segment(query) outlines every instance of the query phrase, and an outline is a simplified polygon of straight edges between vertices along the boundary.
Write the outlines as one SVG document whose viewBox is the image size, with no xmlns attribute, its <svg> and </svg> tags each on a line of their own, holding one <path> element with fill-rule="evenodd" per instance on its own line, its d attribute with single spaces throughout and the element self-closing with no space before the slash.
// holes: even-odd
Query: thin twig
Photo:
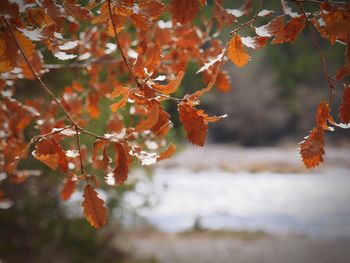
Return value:
<svg viewBox="0 0 350 263">
<path fill-rule="evenodd" d="M 89 184 L 89 183 L 86 176 L 84 171 L 84 167 L 82 157 L 80 141 L 79 136 L 79 130 L 77 126 L 75 128 L 76 132 L 76 136 L 74 137 L 76 137 L 77 145 L 79 153 L 80 164 L 81 172 L 81 173 L 84 177 L 87 183 Z"/>
<path fill-rule="evenodd" d="M 240 26 L 230 32 L 230 35 L 236 34 L 243 28 L 247 26 L 250 26 L 257 20 L 258 16 L 259 13 L 262 7 L 262 2 L 264 1 L 260 0 L 259 3 L 259 5 L 256 12 L 252 18 L 248 21 L 242 24 L 240 24 Z"/>
<path fill-rule="evenodd" d="M 332 82 L 325 59 L 320 46 L 317 36 L 313 28 L 313 24 L 312 23 L 307 16 L 305 11 L 302 6 L 300 2 L 296 0 L 292 0 L 297 6 L 309 25 L 309 30 L 313 39 L 314 44 L 321 60 L 325 79 L 328 83 L 329 87 L 329 102 L 328 100 L 329 105 L 331 105 L 333 101 L 335 93 L 335 87 Z"/>
<path fill-rule="evenodd" d="M 130 66 L 123 50 L 120 43 L 118 36 L 114 19 L 111 4 L 111 0 L 108 0 L 108 8 L 110 17 L 112 24 L 113 30 L 114 32 L 117 45 L 117 47 L 121 55 L 123 60 L 129 71 L 132 77 L 135 81 L 137 85 L 137 86 L 142 87 L 141 83 L 140 83 L 132 70 Z"/>
</svg>

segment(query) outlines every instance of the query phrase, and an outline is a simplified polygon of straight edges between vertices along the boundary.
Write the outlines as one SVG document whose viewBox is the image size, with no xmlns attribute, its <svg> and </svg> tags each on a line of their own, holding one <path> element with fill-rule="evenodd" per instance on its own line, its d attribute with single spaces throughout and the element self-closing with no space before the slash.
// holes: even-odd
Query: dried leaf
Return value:
<svg viewBox="0 0 350 263">
<path fill-rule="evenodd" d="M 330 114 L 330 109 L 329 105 L 326 101 L 322 101 L 319 106 L 317 110 L 316 117 L 316 123 L 318 127 L 322 127 L 324 129 L 328 130 L 331 128 L 329 127 L 328 126 L 328 121 L 333 122 L 334 122 L 333 119 Z"/>
<path fill-rule="evenodd" d="M 254 49 L 261 49 L 263 47 L 267 44 L 268 37 L 254 36 L 256 37 L 242 37 L 241 39 L 243 44 L 248 47 Z"/>
<path fill-rule="evenodd" d="M 342 99 L 342 103 L 339 109 L 339 115 L 341 122 L 346 124 L 349 123 L 350 123 L 350 85 L 344 85 L 344 90 Z"/>
<path fill-rule="evenodd" d="M 205 121 L 203 116 L 202 116 L 198 114 L 198 110 L 194 108 L 190 105 L 184 102 L 183 102 L 179 104 L 178 108 L 180 120 L 183 123 L 185 131 L 186 131 L 187 139 L 192 143 L 199 146 L 204 146 L 207 133 L 208 125 Z"/>
<path fill-rule="evenodd" d="M 37 143 L 35 150 L 33 152 L 33 156 L 54 170 L 59 166 L 60 168 L 63 172 L 67 172 L 68 166 L 67 158 L 66 157 L 65 153 L 54 139 L 43 139 Z"/>
<path fill-rule="evenodd" d="M 98 108 L 99 98 L 99 94 L 97 93 L 90 93 L 87 98 L 87 102 L 86 100 L 87 106 L 87 111 L 91 117 L 96 119 L 99 118 L 100 114 L 99 107 Z"/>
<path fill-rule="evenodd" d="M 176 91 L 180 84 L 184 76 L 184 72 L 182 71 L 180 71 L 176 79 L 174 80 L 169 81 L 169 83 L 165 85 L 155 84 L 152 85 L 153 88 L 158 91 L 164 94 L 170 94 L 176 92 Z"/>
<path fill-rule="evenodd" d="M 173 19 L 174 23 L 178 22 L 182 24 L 190 23 L 194 18 L 197 14 L 199 10 L 199 1 L 197 0 L 171 0 L 170 4 L 170 8 L 169 10 L 172 15 L 173 15 Z"/>
<path fill-rule="evenodd" d="M 76 184 L 75 175 L 73 174 L 69 174 L 65 180 L 64 179 L 64 184 L 62 189 L 60 193 L 60 196 L 61 200 L 65 201 L 69 200 L 71 196 L 74 192 L 76 188 Z"/>
<path fill-rule="evenodd" d="M 139 122 L 135 128 L 135 131 L 138 132 L 144 131 L 150 129 L 155 125 L 158 123 L 159 117 L 159 106 L 157 103 L 153 103 L 149 106 L 147 114 L 145 119 L 143 119 Z"/>
<path fill-rule="evenodd" d="M 308 169 L 312 168 L 318 165 L 322 162 L 323 162 L 323 155 L 325 154 L 324 147 L 324 133 L 322 127 L 317 127 L 312 129 L 309 135 L 310 136 L 305 137 L 304 141 L 300 143 L 300 153 L 302 157 L 303 161 L 305 165 Z"/>
<path fill-rule="evenodd" d="M 129 151 L 127 147 L 119 143 L 115 143 L 114 146 L 116 152 L 115 163 L 115 168 L 113 172 L 114 179 L 116 184 L 119 185 L 123 184 L 127 179 L 129 170 L 129 166 L 131 163 L 131 158 L 129 154 Z"/>
<path fill-rule="evenodd" d="M 93 227 L 98 228 L 102 227 L 106 222 L 107 220 L 107 210 L 105 206 L 104 205 L 104 201 L 99 197 L 97 193 L 92 186 L 88 184 L 88 185 L 85 186 L 84 191 L 82 207 L 83 207 L 84 214 L 87 220 Z"/>
<path fill-rule="evenodd" d="M 171 158 L 176 151 L 176 145 L 175 145 L 171 143 L 167 148 L 167 149 L 160 153 L 159 158 L 158 156 L 157 161 L 159 161 Z"/>
<path fill-rule="evenodd" d="M 241 67 L 245 66 L 249 61 L 250 59 L 249 55 L 248 55 L 244 49 L 242 41 L 239 35 L 234 35 L 229 42 L 228 47 L 227 53 L 228 57 L 236 66 Z"/>
<path fill-rule="evenodd" d="M 271 43 L 274 44 L 279 44 L 289 42 L 293 42 L 298 36 L 304 28 L 305 27 L 305 23 L 306 21 L 304 16 L 299 16 L 291 19 L 281 30 L 277 32 L 276 36 Z"/>
<path fill-rule="evenodd" d="M 32 58 L 33 54 L 35 51 L 35 46 L 30 39 L 29 39 L 25 36 L 19 31 L 15 30 L 14 33 L 16 38 L 24 52 L 29 58 Z"/>
<path fill-rule="evenodd" d="M 283 16 L 278 16 L 278 17 L 271 21 L 267 24 L 259 27 L 256 27 L 255 30 L 256 34 L 262 37 L 271 37 L 275 35 L 283 29 L 284 25 L 284 16 L 282 15 Z"/>
</svg>

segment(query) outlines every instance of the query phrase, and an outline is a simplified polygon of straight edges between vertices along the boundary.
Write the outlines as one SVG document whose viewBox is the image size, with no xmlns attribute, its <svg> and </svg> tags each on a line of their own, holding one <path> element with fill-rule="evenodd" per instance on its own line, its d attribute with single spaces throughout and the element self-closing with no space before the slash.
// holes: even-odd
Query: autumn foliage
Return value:
<svg viewBox="0 0 350 263">
<path fill-rule="evenodd" d="M 247 0 L 244 5 L 235 9 L 226 9 L 221 0 L 214 0 L 210 18 L 199 15 L 207 4 L 205 0 L 172 0 L 166 5 L 160 0 L 137 1 L 133 0 L 83 1 L 86 5 L 74 0 L 57 1 L 53 0 L 23 0 L 21 5 L 8 0 L 2 0 L 0 10 L 0 104 L 0 166 L 10 182 L 20 183 L 30 176 L 30 172 L 16 168 L 19 162 L 30 154 L 53 170 L 58 170 L 65 175 L 60 196 L 66 202 L 76 190 L 83 185 L 83 213 L 92 226 L 98 228 L 104 225 L 107 219 L 107 208 L 96 190 L 103 179 L 86 173 L 84 167 L 91 164 L 94 169 L 104 171 L 106 184 L 119 186 L 128 180 L 128 174 L 133 164 L 150 165 L 170 157 L 176 152 L 176 145 L 166 142 L 167 135 L 172 126 L 169 114 L 164 106 L 166 100 L 177 105 L 179 119 L 190 143 L 201 146 L 205 144 L 209 124 L 226 116 L 208 116 L 200 107 L 200 98 L 215 87 L 221 92 L 230 92 L 230 77 L 222 67 L 227 61 L 240 68 L 251 61 L 251 50 L 259 50 L 270 44 L 293 43 L 308 26 L 324 69 L 325 87 L 329 89 L 329 99 L 321 102 L 317 110 L 314 128 L 300 145 L 300 153 L 306 168 L 312 168 L 323 162 L 325 141 L 324 132 L 333 130 L 334 126 L 348 129 L 350 121 L 350 85 L 346 80 L 350 72 L 350 4 L 332 1 L 281 1 L 282 14 L 278 14 L 278 10 L 265 10 L 262 1 Z M 75 79 L 56 97 L 52 92 L 52 88 L 41 79 L 46 73 L 62 66 L 80 69 L 86 80 Z M 334 75 L 329 72 L 318 41 L 321 36 L 333 45 L 346 45 L 344 64 Z M 193 93 L 181 97 L 177 96 L 189 62 L 197 63 L 205 85 Z M 36 83 L 28 89 L 41 89 L 47 94 L 35 99 L 16 100 L 16 82 L 20 79 L 28 79 Z M 86 129 L 89 120 L 101 118 L 100 101 L 109 101 L 109 118 L 102 134 L 96 134 Z M 334 95 L 338 87 L 343 87 L 342 104 L 338 106 L 340 123 L 336 122 L 330 113 L 338 107 L 333 102 Z M 81 135 L 94 137 L 95 143 L 83 147 L 80 143 Z M 225 27 L 231 30 L 225 41 L 216 38 Z M 314 12 L 305 12 L 304 2 L 314 5 Z M 28 129 L 35 129 L 36 136 L 28 139 L 25 135 Z M 63 62 L 53 65 L 47 63 L 47 56 Z M 149 147 L 150 142 L 157 147 Z"/>
</svg>

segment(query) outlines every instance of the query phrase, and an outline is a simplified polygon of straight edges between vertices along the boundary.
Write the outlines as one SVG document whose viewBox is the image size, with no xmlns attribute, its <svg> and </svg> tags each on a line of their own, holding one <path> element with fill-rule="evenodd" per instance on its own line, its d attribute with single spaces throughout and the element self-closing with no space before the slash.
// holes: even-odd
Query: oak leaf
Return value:
<svg viewBox="0 0 350 263">
<path fill-rule="evenodd" d="M 334 123 L 332 116 L 330 114 L 330 108 L 328 102 L 324 101 L 322 101 L 318 107 L 316 115 L 316 122 L 317 126 L 321 127 L 326 130 L 329 130 L 330 128 L 328 125 L 328 121 L 331 121 L 329 122 Z"/>
<path fill-rule="evenodd" d="M 37 144 L 33 153 L 34 158 L 38 159 L 39 160 L 54 170 L 59 166 L 60 168 L 63 172 L 67 172 L 68 166 L 68 164 L 65 152 L 61 149 L 60 145 L 53 139 L 44 139 L 40 141 Z"/>
<path fill-rule="evenodd" d="M 105 206 L 104 205 L 104 201 L 99 197 L 97 193 L 94 189 L 90 184 L 89 184 L 84 187 L 83 201 L 82 205 L 84 214 L 87 220 L 93 227 L 98 228 L 102 227 L 106 222 L 107 220 L 107 210 Z"/>
<path fill-rule="evenodd" d="M 184 72 L 182 71 L 181 70 L 175 80 L 173 80 L 169 81 L 169 83 L 165 85 L 157 84 L 153 84 L 153 88 L 158 91 L 164 94 L 170 94 L 176 92 L 176 91 L 180 84 L 184 76 Z"/>
<path fill-rule="evenodd" d="M 62 189 L 60 193 L 60 196 L 61 200 L 65 201 L 69 200 L 71 196 L 74 192 L 76 188 L 76 184 L 75 175 L 73 174 L 69 174 L 64 181 L 64 184 Z"/>
<path fill-rule="evenodd" d="M 115 143 L 114 146 L 116 154 L 115 159 L 115 167 L 113 171 L 114 180 L 117 185 L 121 185 L 122 184 L 127 180 L 129 169 L 130 163 L 131 165 L 132 160 L 129 153 L 129 148 L 125 145 L 119 143 Z"/>
<path fill-rule="evenodd" d="M 339 115 L 341 122 L 346 124 L 349 123 L 350 123 L 350 85 L 344 85 L 344 90 L 342 99 L 342 103 L 340 107 L 339 108 Z"/>
<path fill-rule="evenodd" d="M 160 153 L 160 154 L 157 159 L 157 161 L 159 161 L 171 158 L 176 151 L 176 147 L 175 145 L 171 143 L 167 148 L 167 149 Z"/>
<path fill-rule="evenodd" d="M 204 117 L 198 114 L 198 110 L 193 107 L 187 103 L 185 102 L 181 102 L 178 107 L 178 109 L 180 120 L 183 124 L 186 134 L 187 139 L 192 143 L 199 146 L 204 146 L 206 137 L 207 135 L 208 124 L 207 123 L 204 119 Z"/>
<path fill-rule="evenodd" d="M 292 42 L 296 39 L 303 29 L 304 29 L 306 20 L 304 16 L 293 17 L 281 30 L 276 33 L 275 37 L 271 43 L 274 44 L 279 44 L 287 42 Z"/>
<path fill-rule="evenodd" d="M 198 0 L 171 0 L 170 4 L 170 8 L 169 10 L 172 15 L 173 15 L 173 19 L 174 23 L 178 22 L 182 24 L 190 23 L 198 13 L 200 4 Z"/>
<path fill-rule="evenodd" d="M 242 41 L 240 36 L 238 35 L 234 35 L 229 42 L 227 52 L 228 57 L 236 66 L 241 67 L 245 66 L 249 61 L 250 59 L 249 55 L 248 55 L 244 49 Z"/>
<path fill-rule="evenodd" d="M 323 155 L 325 154 L 324 147 L 324 132 L 322 128 L 323 127 L 317 127 L 312 129 L 309 135 L 310 136 L 305 137 L 304 141 L 300 143 L 300 148 L 299 150 L 302 157 L 302 159 L 305 165 L 308 169 L 312 168 L 318 165 L 322 162 L 323 162 Z"/>
</svg>

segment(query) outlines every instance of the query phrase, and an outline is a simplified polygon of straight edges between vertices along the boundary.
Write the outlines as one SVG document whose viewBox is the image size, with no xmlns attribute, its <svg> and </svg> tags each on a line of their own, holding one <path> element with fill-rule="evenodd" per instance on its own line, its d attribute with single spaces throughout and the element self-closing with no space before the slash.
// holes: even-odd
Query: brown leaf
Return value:
<svg viewBox="0 0 350 263">
<path fill-rule="evenodd" d="M 60 193 L 60 196 L 61 200 L 65 201 L 69 200 L 71 196 L 74 192 L 76 188 L 76 184 L 75 175 L 73 174 L 69 174 L 64 181 L 64 184 L 62 189 Z"/>
<path fill-rule="evenodd" d="M 305 165 L 308 169 L 312 168 L 318 165 L 322 162 L 323 162 L 323 155 L 325 154 L 324 147 L 324 133 L 322 127 L 316 127 L 318 128 L 313 128 L 310 133 L 309 136 L 306 137 L 304 141 L 300 143 L 300 153 L 302 157 L 303 161 Z"/>
<path fill-rule="evenodd" d="M 158 123 L 159 117 L 159 107 L 158 103 L 151 103 L 153 104 L 149 105 L 146 117 L 139 122 L 135 128 L 135 131 L 138 132 L 144 131 L 150 129 L 155 125 Z"/>
<path fill-rule="evenodd" d="M 29 39 L 25 36 L 19 31 L 15 30 L 14 33 L 16 38 L 24 52 L 29 58 L 32 58 L 33 54 L 35 51 L 35 46 L 30 39 Z"/>
<path fill-rule="evenodd" d="M 129 95 L 129 88 L 122 86 L 118 85 L 113 91 L 110 96 L 111 98 L 115 98 L 121 96 L 121 99 L 117 102 L 110 105 L 110 108 L 112 112 L 116 112 L 118 109 L 123 107 L 126 105 Z"/>
<path fill-rule="evenodd" d="M 203 116 L 199 115 L 198 114 L 198 110 L 194 108 L 190 105 L 185 102 L 183 102 L 179 104 L 178 108 L 180 120 L 183 123 L 185 131 L 186 131 L 187 139 L 192 143 L 199 146 L 204 146 L 207 133 L 208 125 L 205 121 Z"/>
<path fill-rule="evenodd" d="M 241 39 L 243 44 L 248 47 L 254 49 L 258 49 L 256 50 L 263 48 L 267 43 L 268 37 L 254 36 L 256 37 L 242 37 Z"/>
<path fill-rule="evenodd" d="M 234 35 L 229 42 L 228 47 L 227 53 L 228 57 L 236 66 L 241 67 L 245 66 L 249 61 L 250 57 L 249 56 L 244 49 L 242 41 L 239 35 Z"/>
<path fill-rule="evenodd" d="M 158 122 L 153 126 L 152 126 L 151 130 L 153 134 L 158 135 L 165 127 L 169 126 L 170 122 L 169 120 L 170 116 L 169 114 L 160 107 L 159 108 L 159 115 Z"/>
<path fill-rule="evenodd" d="M 174 25 L 178 22 L 182 24 L 190 23 L 194 18 L 197 14 L 199 10 L 199 4 L 200 4 L 198 0 L 171 0 L 170 4 L 170 8 L 169 10 L 173 17 Z"/>
<path fill-rule="evenodd" d="M 271 37 L 275 35 L 283 29 L 284 25 L 284 16 L 282 15 L 275 18 L 275 19 L 271 21 L 267 24 L 259 27 L 256 27 L 255 30 L 256 34 L 262 37 Z"/>
<path fill-rule="evenodd" d="M 339 115 L 341 122 L 346 124 L 350 122 L 350 85 L 344 85 L 344 90 L 342 99 L 342 103 L 339 109 Z"/>
<path fill-rule="evenodd" d="M 54 139 L 43 139 L 37 143 L 35 150 L 33 152 L 33 156 L 54 170 L 59 166 L 60 168 L 63 172 L 67 172 L 68 166 L 67 158 L 66 157 L 65 153 Z"/>
<path fill-rule="evenodd" d="M 91 117 L 96 119 L 99 118 L 100 114 L 99 107 L 98 108 L 99 98 L 99 94 L 97 93 L 93 93 L 93 92 L 88 95 L 86 103 L 87 103 L 87 111 Z"/>
<path fill-rule="evenodd" d="M 229 75 L 226 73 L 228 72 L 220 71 L 217 76 L 215 84 L 217 88 L 220 92 L 226 93 L 230 91 L 231 89 L 231 83 Z"/>
<path fill-rule="evenodd" d="M 176 79 L 174 80 L 169 81 L 169 83 L 165 85 L 155 84 L 153 84 L 153 88 L 160 92 L 164 94 L 170 94 L 176 92 L 176 91 L 180 84 L 184 76 L 184 72 L 182 71 L 180 71 Z"/>
<path fill-rule="evenodd" d="M 236 17 L 223 8 L 218 0 L 215 0 L 214 2 L 213 17 L 217 20 L 219 28 L 220 28 L 224 25 L 229 25 L 236 21 Z"/>
<path fill-rule="evenodd" d="M 84 189 L 84 193 L 83 197 L 84 197 L 82 205 L 84 214 L 87 220 L 93 227 L 98 228 L 102 227 L 106 222 L 107 220 L 107 210 L 105 206 L 104 205 L 104 201 L 99 197 L 97 193 L 92 186 L 88 184 L 89 185 L 86 185 Z"/>
<path fill-rule="evenodd" d="M 331 121 L 332 123 L 333 119 L 330 114 L 330 109 L 329 105 L 326 101 L 322 101 L 319 106 L 317 110 L 316 117 L 316 122 L 317 126 L 321 127 L 326 130 L 329 129 L 328 124 L 328 123 L 326 122 Z"/>
<path fill-rule="evenodd" d="M 276 36 L 271 43 L 274 44 L 279 44 L 287 42 L 293 42 L 298 36 L 302 31 L 304 29 L 306 20 L 304 16 L 299 16 L 291 19 L 281 30 L 277 32 Z"/>
<path fill-rule="evenodd" d="M 119 143 L 115 143 L 114 146 L 116 152 L 115 163 L 115 168 L 113 172 L 114 179 L 116 184 L 119 185 L 123 184 L 127 179 L 130 165 L 132 160 L 129 154 L 129 150 L 128 147 L 123 145 Z"/>
<path fill-rule="evenodd" d="M 107 169 L 109 161 L 109 158 L 107 152 L 108 141 L 99 139 L 97 140 L 96 140 L 93 146 L 92 161 L 93 164 L 95 168 L 106 169 Z M 98 154 L 100 153 L 98 152 L 102 152 L 102 158 L 99 158 Z"/>
<path fill-rule="evenodd" d="M 171 158 L 176 151 L 176 145 L 175 145 L 171 143 L 167 148 L 167 149 L 160 153 L 159 158 L 158 156 L 157 161 L 159 161 Z"/>
<path fill-rule="evenodd" d="M 62 2 L 67 12 L 75 18 L 79 20 L 89 20 L 91 19 L 91 15 L 89 11 L 74 0 L 67 0 Z"/>
</svg>

